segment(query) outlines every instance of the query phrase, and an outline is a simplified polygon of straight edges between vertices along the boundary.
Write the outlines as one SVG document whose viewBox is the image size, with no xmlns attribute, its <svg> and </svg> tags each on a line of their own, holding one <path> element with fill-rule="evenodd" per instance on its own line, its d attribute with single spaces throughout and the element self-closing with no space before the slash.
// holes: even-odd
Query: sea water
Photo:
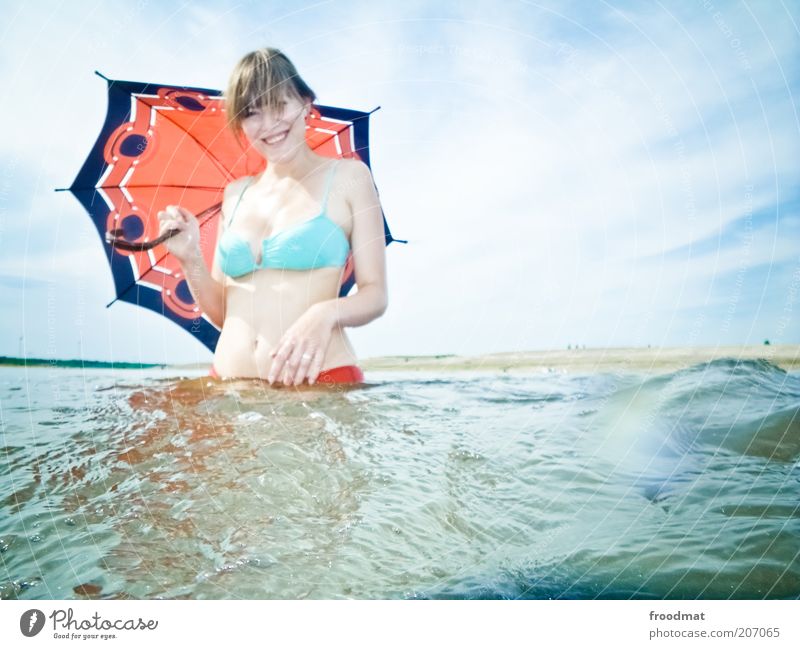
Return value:
<svg viewBox="0 0 800 649">
<path fill-rule="evenodd" d="M 367 372 L 367 384 L 357 388 L 274 389 L 255 381 L 219 381 L 162 370 L 149 372 L 39 368 L 0 368 L 0 598 L 715 598 L 798 598 L 800 594 L 800 376 L 765 362 L 724 359 L 660 375 L 609 372 L 461 373 Z"/>
</svg>

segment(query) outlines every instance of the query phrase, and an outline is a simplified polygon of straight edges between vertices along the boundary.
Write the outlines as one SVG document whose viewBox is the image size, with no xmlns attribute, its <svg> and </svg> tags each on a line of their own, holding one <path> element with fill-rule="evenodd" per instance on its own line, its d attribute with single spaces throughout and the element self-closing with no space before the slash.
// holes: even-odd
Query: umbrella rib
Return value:
<svg viewBox="0 0 800 649">
<path fill-rule="evenodd" d="M 219 192 L 221 188 L 217 186 L 197 186 L 174 184 L 132 184 L 124 186 L 125 188 L 146 189 L 154 189 L 163 188 L 178 189 L 197 190 Z M 95 191 L 99 188 L 106 189 L 122 189 L 121 185 L 103 185 L 99 187 L 74 187 L 63 189 L 56 189 L 56 191 Z"/>
</svg>

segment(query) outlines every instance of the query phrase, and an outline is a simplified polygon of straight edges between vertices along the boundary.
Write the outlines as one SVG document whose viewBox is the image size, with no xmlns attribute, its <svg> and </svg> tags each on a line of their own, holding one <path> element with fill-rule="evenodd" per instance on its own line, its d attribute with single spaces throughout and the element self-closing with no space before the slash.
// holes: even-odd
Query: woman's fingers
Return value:
<svg viewBox="0 0 800 649">
<path fill-rule="evenodd" d="M 159 236 L 172 229 L 184 230 L 184 224 L 183 224 L 171 219 L 164 219 L 160 225 Z"/>
<path fill-rule="evenodd" d="M 284 364 L 292 349 L 293 345 L 285 343 L 282 341 L 278 344 L 278 348 L 272 353 L 272 358 L 268 375 L 268 382 L 271 384 L 283 376 Z"/>
<path fill-rule="evenodd" d="M 305 341 L 300 340 L 294 347 L 286 364 L 283 377 L 283 380 L 286 385 L 292 385 L 300 371 L 306 347 Z"/>
<path fill-rule="evenodd" d="M 158 212 L 158 217 L 160 221 L 168 220 L 172 220 L 179 223 L 188 223 L 191 218 L 196 218 L 191 212 L 179 206 L 173 205 L 167 205 L 165 209 Z"/>
<path fill-rule="evenodd" d="M 313 385 L 316 381 L 321 369 L 325 354 L 325 349 L 319 348 L 314 355 L 314 357 L 310 365 L 308 372 L 309 385 Z"/>
<path fill-rule="evenodd" d="M 159 236 L 160 236 L 172 229 L 177 229 L 180 233 L 189 232 L 189 242 L 193 239 L 192 231 L 190 228 L 190 218 L 196 218 L 191 213 L 179 206 L 171 205 L 167 205 L 165 209 L 158 212 L 158 217 L 160 224 Z"/>
<path fill-rule="evenodd" d="M 170 227 L 172 223 L 172 219 L 166 216 L 162 217 L 159 213 L 160 227 L 160 233 L 164 232 Z"/>
<path fill-rule="evenodd" d="M 180 206 L 175 206 L 177 212 L 180 216 L 183 221 L 188 222 L 192 219 L 196 219 L 196 217 L 193 213 L 186 209 Z"/>
<path fill-rule="evenodd" d="M 300 385 L 307 377 L 311 378 L 313 363 L 321 364 L 322 360 L 322 356 L 319 351 L 314 349 L 309 342 L 301 341 L 294 345 L 284 365 L 280 371 L 282 380 L 285 385 Z"/>
<path fill-rule="evenodd" d="M 299 385 L 304 381 L 307 376 L 310 376 L 308 372 L 312 361 L 314 360 L 315 356 L 313 348 L 305 347 L 300 357 L 298 368 L 294 376 L 294 384 Z"/>
<path fill-rule="evenodd" d="M 277 379 L 287 385 L 300 385 L 307 377 L 309 385 L 313 385 L 316 381 L 324 361 L 325 351 L 321 347 L 314 349 L 301 342 L 291 346 L 281 345 L 273 357 L 268 378 L 270 384 Z"/>
<path fill-rule="evenodd" d="M 159 211 L 157 216 L 163 228 L 170 227 L 177 227 L 178 224 L 183 223 L 183 219 L 179 218 L 176 213 L 167 209 L 165 210 Z"/>
</svg>

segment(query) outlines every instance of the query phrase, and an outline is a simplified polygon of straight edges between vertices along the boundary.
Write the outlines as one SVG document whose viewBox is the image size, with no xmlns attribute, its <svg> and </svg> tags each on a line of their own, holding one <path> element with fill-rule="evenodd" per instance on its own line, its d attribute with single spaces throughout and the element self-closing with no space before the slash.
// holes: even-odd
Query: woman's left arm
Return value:
<svg viewBox="0 0 800 649">
<path fill-rule="evenodd" d="M 348 189 L 348 200 L 353 216 L 351 244 L 357 291 L 354 295 L 330 300 L 323 303 L 330 315 L 332 326 L 361 326 L 368 323 L 384 314 L 388 305 L 384 224 L 379 200 L 369 167 L 359 159 L 348 163 L 347 174 L 343 186 Z"/>
<path fill-rule="evenodd" d="M 333 330 L 337 327 L 364 325 L 381 316 L 386 310 L 388 303 L 384 226 L 380 203 L 369 167 L 359 159 L 345 164 L 346 176 L 338 185 L 347 191 L 347 201 L 353 215 L 351 245 L 357 292 L 351 296 L 323 301 L 312 305 L 284 335 L 272 354 L 273 358 L 268 379 L 270 384 L 282 375 L 286 384 L 300 384 L 307 376 L 312 384 L 319 374 Z"/>
</svg>

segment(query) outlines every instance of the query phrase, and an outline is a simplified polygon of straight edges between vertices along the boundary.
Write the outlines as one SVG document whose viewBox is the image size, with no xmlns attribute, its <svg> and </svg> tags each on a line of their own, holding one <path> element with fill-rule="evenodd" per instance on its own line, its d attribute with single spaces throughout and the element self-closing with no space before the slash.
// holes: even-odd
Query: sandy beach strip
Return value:
<svg viewBox="0 0 800 649">
<path fill-rule="evenodd" d="M 570 372 L 621 371 L 656 373 L 667 372 L 718 359 L 765 360 L 787 371 L 800 371 L 800 345 L 754 345 L 748 346 L 650 348 L 587 348 L 565 350 L 522 351 L 468 356 L 447 355 L 431 356 L 392 356 L 367 358 L 360 361 L 360 366 L 366 371 L 456 371 L 460 370 L 479 371 L 545 371 L 549 369 Z"/>
<path fill-rule="evenodd" d="M 365 371 L 388 371 L 453 372 L 458 371 L 517 372 L 538 372 L 551 370 L 584 373 L 626 371 L 641 373 L 659 373 L 668 372 L 717 359 L 765 360 L 787 371 L 800 371 L 800 345 L 753 345 L 749 346 L 638 348 L 593 348 L 508 352 L 468 356 L 451 355 L 393 356 L 362 358 L 358 364 Z M 205 363 L 173 364 L 170 368 L 186 370 L 202 369 L 207 371 L 211 361 Z"/>
</svg>

